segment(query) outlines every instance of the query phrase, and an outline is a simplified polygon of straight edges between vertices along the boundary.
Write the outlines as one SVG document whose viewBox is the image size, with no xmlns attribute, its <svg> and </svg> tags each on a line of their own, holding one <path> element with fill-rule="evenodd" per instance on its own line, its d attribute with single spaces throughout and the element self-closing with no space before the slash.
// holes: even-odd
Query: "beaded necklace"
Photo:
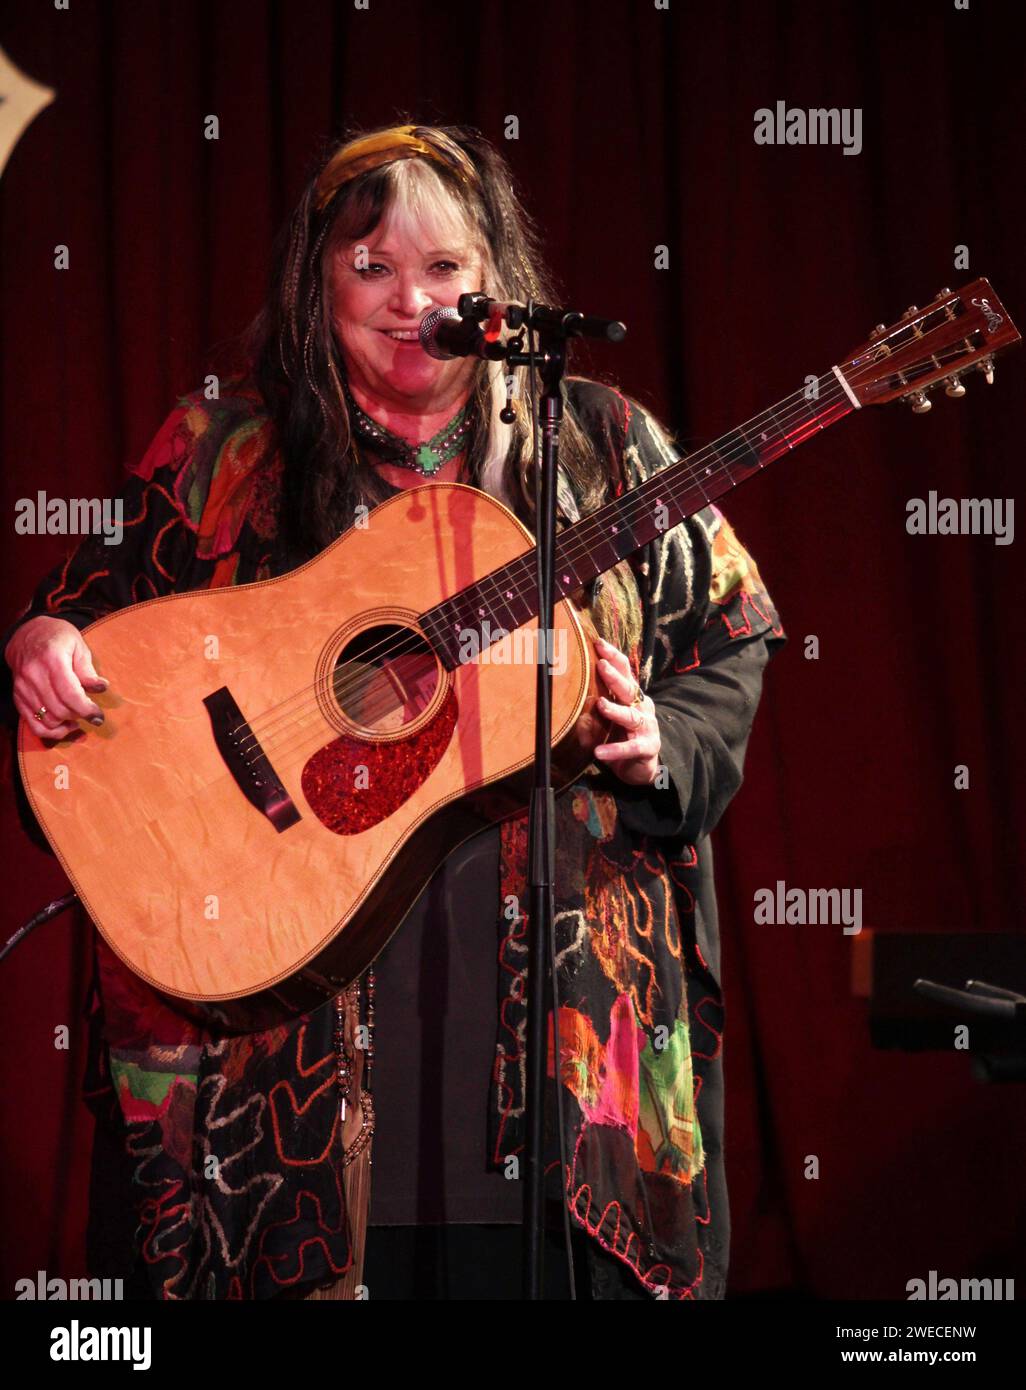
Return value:
<svg viewBox="0 0 1026 1390">
<path fill-rule="evenodd" d="M 407 468 L 425 477 L 432 477 L 448 462 L 464 450 L 472 421 L 470 399 L 452 419 L 430 439 L 417 444 L 411 444 L 370 417 L 357 404 L 347 385 L 345 391 L 354 431 L 374 448 L 375 452 L 389 462 Z"/>
</svg>

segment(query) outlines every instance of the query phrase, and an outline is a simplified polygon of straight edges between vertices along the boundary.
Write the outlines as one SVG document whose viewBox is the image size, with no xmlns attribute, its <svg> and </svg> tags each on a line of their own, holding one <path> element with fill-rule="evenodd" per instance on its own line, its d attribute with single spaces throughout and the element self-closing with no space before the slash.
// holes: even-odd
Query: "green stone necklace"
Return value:
<svg viewBox="0 0 1026 1390">
<path fill-rule="evenodd" d="M 432 477 L 448 462 L 462 452 L 471 426 L 470 401 L 444 426 L 430 439 L 417 444 L 411 444 L 374 420 L 361 409 L 346 386 L 345 391 L 354 431 L 373 447 L 374 451 L 389 462 L 407 468 L 425 477 Z"/>
</svg>

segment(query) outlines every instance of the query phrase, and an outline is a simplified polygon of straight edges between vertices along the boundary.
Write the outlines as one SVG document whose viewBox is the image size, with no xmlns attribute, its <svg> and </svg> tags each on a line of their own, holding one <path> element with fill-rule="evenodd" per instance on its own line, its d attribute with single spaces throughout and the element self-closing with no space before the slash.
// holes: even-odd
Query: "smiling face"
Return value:
<svg viewBox="0 0 1026 1390">
<path fill-rule="evenodd" d="M 419 216 L 395 204 L 374 231 L 358 242 L 341 242 L 330 257 L 330 277 L 333 326 L 353 393 L 361 408 L 384 425 L 401 417 L 454 415 L 468 395 L 476 359 L 464 358 L 442 362 L 428 356 L 419 345 L 418 329 L 427 312 L 439 306 L 455 306 L 462 293 L 484 289 L 482 260 L 462 219 Z"/>
</svg>

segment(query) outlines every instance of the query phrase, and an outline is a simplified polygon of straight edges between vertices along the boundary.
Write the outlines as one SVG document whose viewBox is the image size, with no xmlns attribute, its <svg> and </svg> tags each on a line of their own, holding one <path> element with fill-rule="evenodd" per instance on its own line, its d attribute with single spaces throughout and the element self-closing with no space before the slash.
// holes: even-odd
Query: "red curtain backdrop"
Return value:
<svg viewBox="0 0 1026 1390">
<path fill-rule="evenodd" d="M 688 448 L 718 436 L 849 354 L 877 322 L 985 273 L 1015 318 L 1025 322 L 1022 39 L 1016 7 L 973 0 L 967 11 L 941 0 L 756 3 L 428 3 L 235 0 L 97 4 L 74 0 L 66 13 L 45 2 L 9 9 L 0 34 L 8 58 L 57 97 L 23 134 L 0 181 L 4 622 L 10 622 L 69 541 L 13 534 L 17 498 L 113 495 L 181 392 L 199 385 L 213 350 L 241 328 L 261 303 L 273 235 L 296 200 L 322 141 L 351 121 L 472 122 L 504 149 L 540 222 L 568 303 L 627 322 L 627 342 L 575 358 L 576 370 L 609 374 L 659 413 Z M 998 360 L 997 379 L 916 418 L 901 404 L 858 414 L 728 498 L 722 505 L 759 563 L 793 640 L 770 668 L 741 791 L 716 835 L 726 993 L 727 1158 L 733 1217 L 731 1292 L 903 1298 L 909 1278 L 1026 1276 L 1022 1246 L 1026 1133 L 1022 1086 L 980 1084 L 965 1053 L 886 1053 L 869 1045 L 866 1002 L 851 995 L 853 939 L 837 928 L 756 925 L 752 895 L 772 885 L 862 888 L 866 925 L 882 930 L 1022 931 L 1023 606 L 1019 540 L 1001 547 L 987 536 L 909 536 L 904 522 L 911 497 L 1020 497 L 1024 352 Z M 91 1123 L 79 1099 L 89 927 L 80 913 L 39 929 L 0 969 L 3 1012 L 1 1297 L 38 1268 L 63 1277 L 82 1275 Z M 57 862 L 24 839 L 9 794 L 2 798 L 6 936 L 67 884 Z M 862 108 L 862 150 L 755 144 L 754 111 L 780 100 L 792 107 Z M 955 765 L 969 765 L 970 789 L 955 790 Z M 53 269 L 57 245 L 69 247 L 70 270 Z M 71 1027 L 70 1050 L 53 1046 L 59 1024 Z M 968 247 L 969 272 L 953 269 L 957 245 Z M 804 657 L 808 635 L 819 637 L 819 660 Z M 217 116 L 219 139 L 204 139 L 206 117 Z M 805 1177 L 807 1156 L 819 1156 L 819 1179 Z"/>
</svg>

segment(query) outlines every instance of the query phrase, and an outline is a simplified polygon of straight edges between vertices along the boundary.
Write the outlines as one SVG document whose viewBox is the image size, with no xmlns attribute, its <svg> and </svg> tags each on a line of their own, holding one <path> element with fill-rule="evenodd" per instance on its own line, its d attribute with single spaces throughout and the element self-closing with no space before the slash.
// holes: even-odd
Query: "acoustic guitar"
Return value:
<svg viewBox="0 0 1026 1390">
<path fill-rule="evenodd" d="M 533 755 L 536 660 L 553 657 L 553 785 L 568 786 L 592 760 L 575 733 L 581 714 L 595 718 L 600 739 L 612 731 L 594 708 L 598 693 L 583 586 L 665 531 L 855 409 L 900 398 L 924 412 L 932 387 L 958 397 L 969 369 L 992 379 L 994 354 L 1020 337 L 987 281 L 980 279 L 878 329 L 853 355 L 753 419 L 567 527 L 557 537 L 555 624 L 551 644 L 539 645 L 533 537 L 508 508 L 476 488 L 436 481 L 402 492 L 381 504 L 308 563 L 278 579 L 159 597 L 104 616 L 83 630 L 97 669 L 112 682 L 97 698 L 106 720 L 54 743 L 21 721 L 19 763 L 31 806 L 88 913 L 119 958 L 157 989 L 221 1029 L 258 1028 L 294 1016 L 333 997 L 381 951 L 436 868 L 460 842 L 527 805 Z"/>
</svg>

